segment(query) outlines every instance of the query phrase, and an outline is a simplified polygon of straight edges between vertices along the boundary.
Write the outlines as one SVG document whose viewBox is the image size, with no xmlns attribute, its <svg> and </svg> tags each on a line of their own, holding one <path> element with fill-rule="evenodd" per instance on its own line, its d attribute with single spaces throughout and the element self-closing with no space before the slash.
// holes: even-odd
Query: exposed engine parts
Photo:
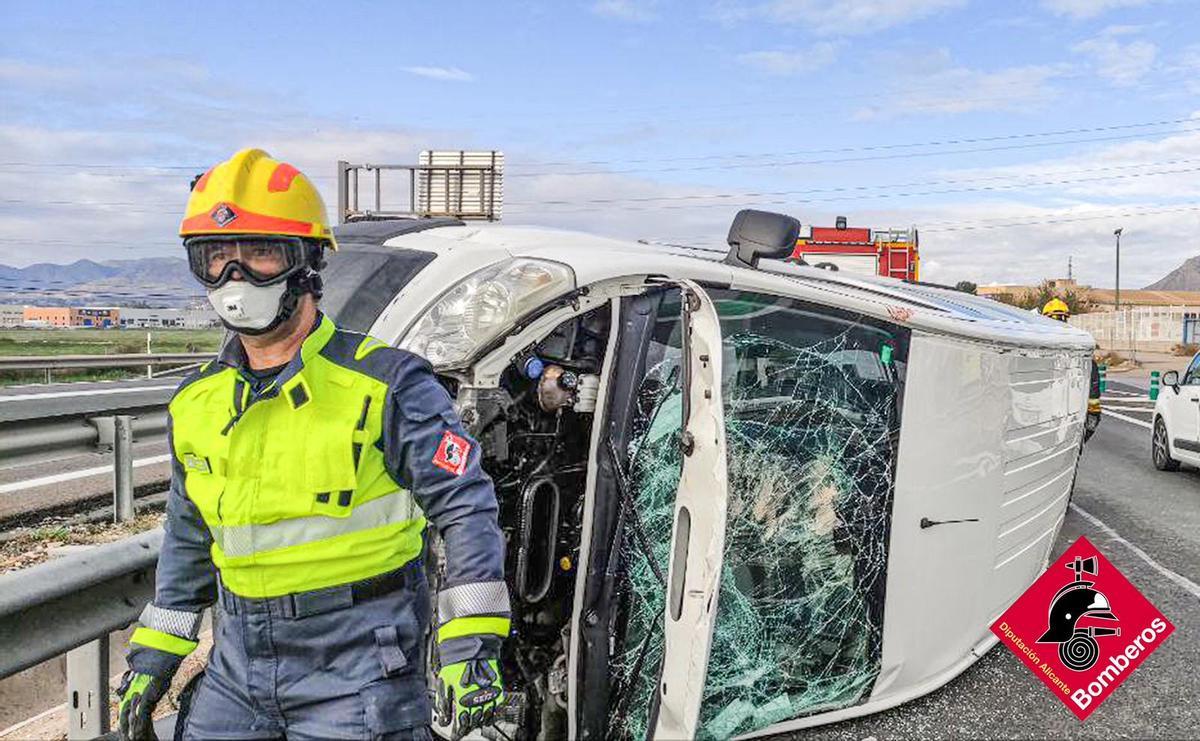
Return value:
<svg viewBox="0 0 1200 741">
<path fill-rule="evenodd" d="M 601 365 L 609 331 L 610 309 L 605 306 L 561 324 L 548 336 L 512 359 L 497 388 L 457 387 L 457 402 L 465 427 L 481 444 L 484 468 L 493 479 L 499 506 L 499 522 L 507 544 L 506 578 L 512 590 L 512 633 L 505 645 L 502 661 L 509 699 L 503 725 L 508 736 L 514 739 L 553 739 L 567 736 L 567 654 L 581 532 L 592 416 L 596 408 Z"/>
</svg>

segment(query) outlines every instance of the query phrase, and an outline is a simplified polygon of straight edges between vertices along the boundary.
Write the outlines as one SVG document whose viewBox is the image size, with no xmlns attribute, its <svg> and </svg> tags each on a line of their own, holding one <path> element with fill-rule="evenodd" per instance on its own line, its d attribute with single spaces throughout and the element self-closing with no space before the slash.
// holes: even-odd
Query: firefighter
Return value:
<svg viewBox="0 0 1200 741">
<path fill-rule="evenodd" d="M 231 336 L 216 358 L 182 381 L 169 404 L 168 435 L 173 467 L 155 594 L 130 641 L 129 667 L 119 689 L 119 724 L 123 739 L 155 738 L 150 716 L 184 658 L 195 648 L 203 609 L 215 603 L 220 614 L 206 670 L 194 693 L 183 729 L 183 738 L 430 738 L 424 639 L 433 610 L 421 558 L 426 517 L 445 543 L 445 584 L 437 603 L 438 710 L 456 737 L 491 722 L 504 700 L 497 659 L 510 624 L 509 598 L 503 577 L 504 550 L 493 485 L 480 466 L 480 454 L 426 360 L 371 338 L 340 329 L 318 309 L 324 251 L 337 249 L 319 193 L 302 172 L 250 148 L 215 166 L 195 181 L 180 230 L 192 270 Z"/>
<path fill-rule="evenodd" d="M 1098 367 L 1093 357 L 1090 374 L 1089 393 L 1087 412 L 1084 428 L 1084 442 L 1088 441 L 1098 427 L 1101 418 L 1100 385 Z M 1070 317 L 1070 309 L 1065 302 L 1057 298 L 1053 298 L 1042 307 L 1041 313 L 1045 316 L 1066 323 Z"/>
</svg>

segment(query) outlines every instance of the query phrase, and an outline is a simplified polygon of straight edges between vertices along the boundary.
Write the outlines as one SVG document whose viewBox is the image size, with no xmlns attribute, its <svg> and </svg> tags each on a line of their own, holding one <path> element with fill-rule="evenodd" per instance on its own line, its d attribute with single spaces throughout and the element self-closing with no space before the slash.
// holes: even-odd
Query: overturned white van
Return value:
<svg viewBox="0 0 1200 741">
<path fill-rule="evenodd" d="M 940 288 L 859 277 L 765 260 L 787 242 L 790 218 L 753 213 L 735 222 L 730 257 L 684 248 L 655 247 L 568 232 L 440 220 L 361 221 L 337 228 L 341 250 L 330 259 L 323 307 L 343 325 L 428 356 L 480 444 L 500 502 L 515 623 L 503 660 L 511 701 L 499 729 L 510 738 L 717 738 L 764 735 L 875 712 L 929 692 L 959 674 L 993 644 L 987 625 L 1042 571 L 1068 505 L 1081 443 L 1092 341 L 1086 333 L 996 303 Z M 429 558 L 436 589 L 436 544 Z"/>
</svg>

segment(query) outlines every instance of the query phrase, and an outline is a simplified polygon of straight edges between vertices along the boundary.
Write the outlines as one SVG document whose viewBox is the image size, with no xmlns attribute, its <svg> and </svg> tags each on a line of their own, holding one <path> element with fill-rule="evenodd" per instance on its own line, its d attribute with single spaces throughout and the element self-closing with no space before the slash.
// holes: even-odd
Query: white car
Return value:
<svg viewBox="0 0 1200 741">
<path fill-rule="evenodd" d="M 1080 449 L 1092 339 L 1084 332 L 997 303 L 949 290 L 786 264 L 768 257 L 791 253 L 798 223 L 782 215 L 742 211 L 731 230 L 731 254 L 653 246 L 564 231 L 440 220 L 356 222 L 337 228 L 341 250 L 330 258 L 322 307 L 342 325 L 421 354 L 430 359 L 480 446 L 497 491 L 515 625 L 502 661 L 511 701 L 500 728 L 508 738 L 719 738 L 772 734 L 875 712 L 930 692 L 959 674 L 995 643 L 988 626 L 1044 569 L 1066 509 Z M 437 546 L 428 555 L 437 590 Z"/>
<path fill-rule="evenodd" d="M 1177 471 L 1181 462 L 1200 467 L 1200 353 L 1190 361 L 1181 380 L 1178 371 L 1168 371 L 1163 375 L 1160 393 L 1155 403 L 1152 444 L 1152 456 L 1155 467 L 1164 471 Z"/>
</svg>

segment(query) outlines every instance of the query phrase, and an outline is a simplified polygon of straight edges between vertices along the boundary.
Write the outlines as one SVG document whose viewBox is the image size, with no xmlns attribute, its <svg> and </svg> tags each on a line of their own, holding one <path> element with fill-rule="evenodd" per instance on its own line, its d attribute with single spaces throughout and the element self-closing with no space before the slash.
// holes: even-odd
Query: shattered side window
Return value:
<svg viewBox="0 0 1200 741">
<path fill-rule="evenodd" d="M 668 568 L 675 499 L 682 468 L 682 456 L 679 443 L 682 421 L 682 334 L 680 294 L 676 289 L 663 293 L 645 361 L 646 372 L 635 390 L 635 405 L 627 461 L 635 512 L 625 517 L 621 550 L 624 626 L 611 663 L 616 689 L 610 708 L 610 724 L 615 738 L 646 739 L 650 709 L 664 647 L 663 621 L 665 590 L 651 563 L 651 557 L 662 574 Z M 645 538 L 643 546 L 636 531 L 640 529 Z"/>
<path fill-rule="evenodd" d="M 782 298 L 730 291 L 710 291 L 721 319 L 729 489 L 725 551 L 717 615 L 700 718 L 699 738 L 725 738 L 763 728 L 781 720 L 860 703 L 879 672 L 886 565 L 903 348 L 889 330 Z"/>
<path fill-rule="evenodd" d="M 899 428 L 898 406 L 907 342 L 882 325 L 781 298 L 741 292 L 710 290 L 722 323 L 724 402 L 729 478 L 726 542 L 717 615 L 699 725 L 699 738 L 726 738 L 760 729 L 784 719 L 862 702 L 878 673 L 895 449 Z M 667 569 L 676 495 L 681 469 L 681 349 L 678 292 L 663 301 L 637 398 L 627 462 L 638 524 L 659 571 Z M 621 549 L 626 617 L 612 659 L 617 700 L 609 706 L 614 737 L 646 739 L 663 646 L 664 589 L 627 520 Z"/>
</svg>

